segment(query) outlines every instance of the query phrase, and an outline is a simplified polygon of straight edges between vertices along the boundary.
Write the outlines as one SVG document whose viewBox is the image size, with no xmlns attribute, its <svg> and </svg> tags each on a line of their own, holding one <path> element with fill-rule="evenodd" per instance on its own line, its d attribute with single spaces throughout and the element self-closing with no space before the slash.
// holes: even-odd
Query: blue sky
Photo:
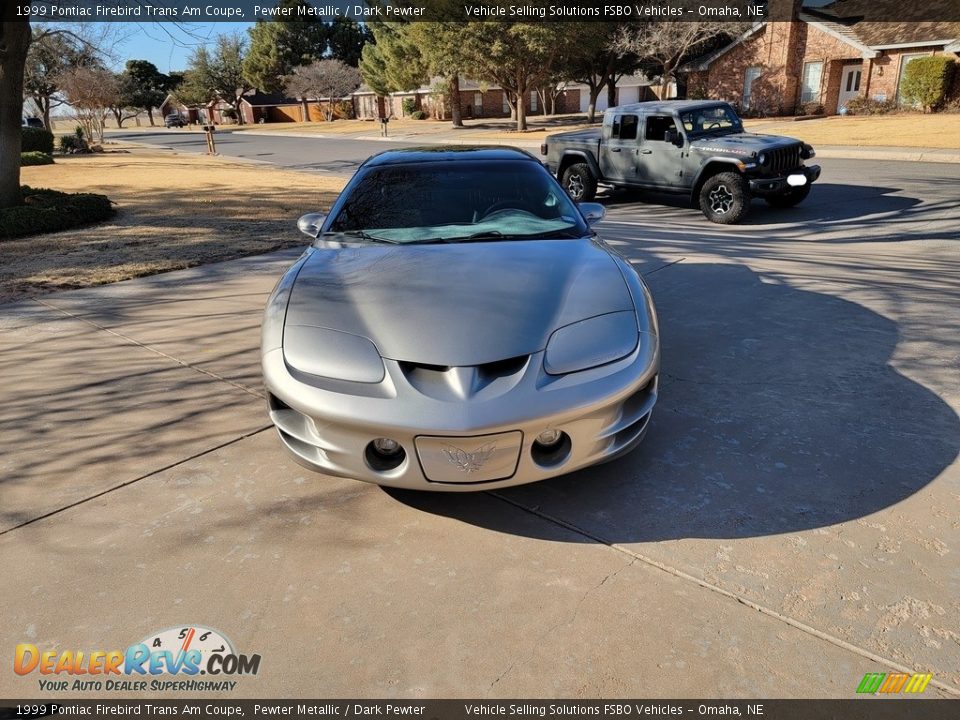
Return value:
<svg viewBox="0 0 960 720">
<path fill-rule="evenodd" d="M 245 34 L 247 28 L 254 24 L 249 22 L 218 22 L 214 23 L 191 23 L 184 28 L 170 23 L 125 23 L 119 28 L 120 39 L 114 50 L 116 58 L 116 69 L 121 70 L 127 59 L 142 59 L 150 61 L 162 72 L 186 69 L 189 56 L 196 46 L 211 43 L 217 35 L 240 32 Z"/>
</svg>

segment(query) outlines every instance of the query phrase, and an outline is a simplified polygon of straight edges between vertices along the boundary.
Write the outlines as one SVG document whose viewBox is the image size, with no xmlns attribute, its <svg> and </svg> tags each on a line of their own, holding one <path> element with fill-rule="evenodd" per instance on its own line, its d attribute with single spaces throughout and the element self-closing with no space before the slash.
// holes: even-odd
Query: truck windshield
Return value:
<svg viewBox="0 0 960 720">
<path fill-rule="evenodd" d="M 714 106 L 686 112 L 680 114 L 681 121 L 686 131 L 692 134 L 718 134 L 732 132 L 743 132 L 742 122 L 730 106 Z"/>
<path fill-rule="evenodd" d="M 510 162 L 432 162 L 376 167 L 363 174 L 344 191 L 345 198 L 329 229 L 330 234 L 340 233 L 368 241 L 407 244 L 570 237 L 582 237 L 590 233 L 580 213 L 564 191 L 542 165 L 533 161 Z"/>
</svg>

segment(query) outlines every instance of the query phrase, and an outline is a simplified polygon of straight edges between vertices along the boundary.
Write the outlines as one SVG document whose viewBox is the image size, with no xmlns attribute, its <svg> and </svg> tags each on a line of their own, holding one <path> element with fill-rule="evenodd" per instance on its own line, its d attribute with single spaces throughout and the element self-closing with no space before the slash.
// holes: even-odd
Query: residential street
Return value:
<svg viewBox="0 0 960 720">
<path fill-rule="evenodd" d="M 258 328 L 265 299 L 296 250 L 92 288 L 58 293 L 0 308 L 0 367 L 6 380 L 0 394 L 0 562 L 9 580 L 0 586 L 0 647 L 122 649 L 159 629 L 199 623 L 222 631 L 239 651 L 263 656 L 259 676 L 242 678 L 232 697 L 698 697 L 851 697 L 864 672 L 933 672 L 926 696 L 960 696 L 960 416 L 960 208 L 956 165 L 828 159 L 810 197 L 795 210 L 775 210 L 758 201 L 745 225 L 714 226 L 678 199 L 604 195 L 609 215 L 597 229 L 643 271 L 658 308 L 662 341 L 661 395 L 646 442 L 623 459 L 562 478 L 510 490 L 463 495 L 402 492 L 313 474 L 292 462 L 269 425 L 260 382 Z M 349 175 L 363 158 L 394 143 L 223 134 L 216 137 L 221 153 L 303 170 Z M 204 150 L 203 135 L 139 131 L 121 137 L 191 152 Z M 38 696 L 37 677 L 0 673 L 0 696 Z"/>
</svg>

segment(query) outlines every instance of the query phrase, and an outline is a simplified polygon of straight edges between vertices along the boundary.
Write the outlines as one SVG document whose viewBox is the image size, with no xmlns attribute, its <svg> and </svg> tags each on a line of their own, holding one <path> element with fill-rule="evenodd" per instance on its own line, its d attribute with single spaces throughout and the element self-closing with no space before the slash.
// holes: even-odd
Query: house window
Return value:
<svg viewBox="0 0 960 720">
<path fill-rule="evenodd" d="M 502 110 L 503 114 L 510 114 L 510 105 L 508 101 L 506 92 L 504 90 L 502 93 L 503 100 L 502 105 Z"/>
<path fill-rule="evenodd" d="M 742 105 L 744 109 L 749 109 L 752 92 L 752 86 L 754 82 L 761 75 L 762 69 L 760 66 L 750 66 L 745 70 L 744 83 Z"/>
<path fill-rule="evenodd" d="M 897 95 L 897 104 L 900 105 L 906 104 L 902 94 L 902 85 L 908 64 L 916 59 L 928 56 L 925 54 L 908 54 L 901 57 L 900 71 L 898 80 Z"/>
<path fill-rule="evenodd" d="M 475 92 L 473 102 L 473 112 L 474 116 L 478 117 L 482 116 L 483 112 L 483 94 L 480 92 Z"/>
<path fill-rule="evenodd" d="M 803 67 L 801 97 L 800 102 L 804 104 L 818 101 L 820 97 L 823 63 L 822 61 L 804 63 Z"/>
<path fill-rule="evenodd" d="M 855 71 L 851 71 L 847 76 L 847 80 L 845 88 L 845 92 L 849 93 L 854 92 L 859 92 L 862 72 L 860 69 Z"/>
</svg>

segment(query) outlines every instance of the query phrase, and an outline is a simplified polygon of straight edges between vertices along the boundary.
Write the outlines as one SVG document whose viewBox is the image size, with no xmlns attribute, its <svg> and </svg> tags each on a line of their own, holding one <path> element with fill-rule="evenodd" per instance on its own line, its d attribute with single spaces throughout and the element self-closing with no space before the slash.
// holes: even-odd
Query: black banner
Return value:
<svg viewBox="0 0 960 720">
<path fill-rule="evenodd" d="M 446 0 L 312 0 L 307 8 L 281 8 L 275 0 L 15 0 L 3 3 L 3 19 L 39 22 L 239 22 L 272 19 L 291 21 L 329 20 L 344 16 L 359 21 L 427 21 L 446 20 L 507 22 L 638 21 L 651 20 L 690 21 L 718 20 L 744 23 L 746 27 L 755 22 L 791 20 L 799 10 L 817 20 L 840 25 L 858 22 L 960 22 L 960 0 L 926 0 L 914 4 L 896 0 L 714 0 L 531 0 L 516 2 L 508 0 L 489 0 L 485 2 Z M 952 38 L 953 28 L 946 27 L 942 30 Z"/>
<path fill-rule="evenodd" d="M 559 720 L 681 718 L 755 718 L 762 720 L 943 720 L 955 718 L 958 706 L 954 701 L 938 699 L 900 699 L 878 696 L 862 696 L 851 700 L 437 700 L 195 700 L 44 700 L 0 701 L 0 718 L 76 717 L 99 718 L 137 717 L 268 718 L 422 718 L 426 720 L 474 720 L 487 718 L 525 720 L 554 718 Z"/>
</svg>

